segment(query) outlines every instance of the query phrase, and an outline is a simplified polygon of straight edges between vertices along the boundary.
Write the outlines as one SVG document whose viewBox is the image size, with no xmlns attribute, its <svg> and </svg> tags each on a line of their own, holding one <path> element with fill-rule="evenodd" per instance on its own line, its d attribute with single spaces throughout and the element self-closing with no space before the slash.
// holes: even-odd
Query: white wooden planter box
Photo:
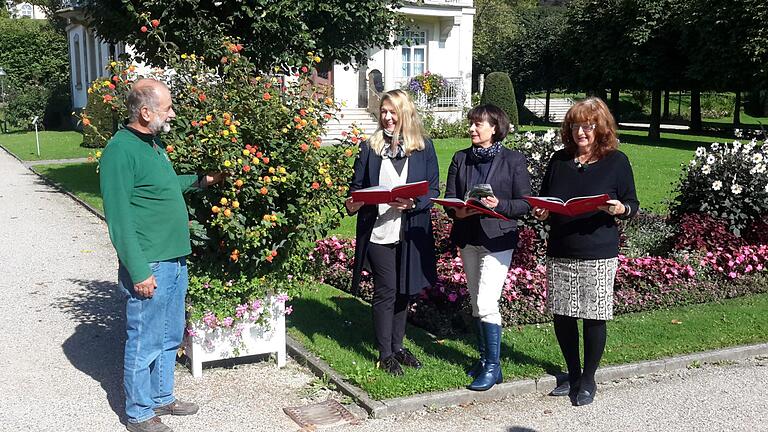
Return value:
<svg viewBox="0 0 768 432">
<path fill-rule="evenodd" d="M 284 303 L 272 302 L 272 317 L 269 326 L 258 325 L 250 323 L 244 324 L 240 339 L 236 335 L 236 327 L 226 328 L 220 327 L 212 330 L 201 323 L 192 323 L 191 326 L 196 336 L 191 336 L 186 331 L 183 344 L 186 354 L 190 361 L 192 376 L 198 378 L 202 376 L 202 363 L 223 359 L 243 357 L 260 354 L 276 353 L 278 368 L 286 365 L 286 331 L 284 307 Z"/>
</svg>

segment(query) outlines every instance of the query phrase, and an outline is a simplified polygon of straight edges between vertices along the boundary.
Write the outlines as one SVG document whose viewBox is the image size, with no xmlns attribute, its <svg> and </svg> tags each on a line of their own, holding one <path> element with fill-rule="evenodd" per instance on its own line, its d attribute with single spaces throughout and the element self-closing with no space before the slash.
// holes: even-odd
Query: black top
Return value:
<svg viewBox="0 0 768 432">
<path fill-rule="evenodd" d="M 504 148 L 489 163 L 476 165 L 469 155 L 472 147 L 454 153 L 448 174 L 445 197 L 464 199 L 467 192 L 477 183 L 489 183 L 499 203 L 495 210 L 511 220 L 507 221 L 481 215 L 477 215 L 462 219 L 456 219 L 454 209 L 447 209 L 447 214 L 454 219 L 450 239 L 461 249 L 467 245 L 483 246 L 491 252 L 513 249 L 517 247 L 518 236 L 516 219 L 526 214 L 531 208 L 522 196 L 530 195 L 530 178 L 525 157 L 519 152 Z M 487 172 L 482 172 L 487 166 Z"/>
<path fill-rule="evenodd" d="M 548 165 L 539 195 L 559 198 L 565 201 L 574 197 L 597 195 L 605 193 L 613 199 L 617 199 L 630 209 L 629 214 L 622 217 L 631 217 L 637 213 L 639 206 L 634 183 L 632 168 L 626 155 L 618 150 L 610 153 L 596 162 L 580 167 L 574 162 L 574 157 L 561 149 L 553 155 Z M 549 223 L 551 227 L 547 249 L 547 256 L 562 258 L 591 259 L 604 259 L 618 256 L 619 234 L 615 218 L 601 210 L 572 217 L 550 213 Z"/>
</svg>

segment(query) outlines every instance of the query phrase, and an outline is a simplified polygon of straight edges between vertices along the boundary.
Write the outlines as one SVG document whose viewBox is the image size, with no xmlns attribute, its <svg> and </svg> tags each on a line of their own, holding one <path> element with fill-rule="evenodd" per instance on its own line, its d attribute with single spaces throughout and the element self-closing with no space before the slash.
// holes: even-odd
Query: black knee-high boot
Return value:
<svg viewBox="0 0 768 432">
<path fill-rule="evenodd" d="M 593 395 L 596 389 L 595 374 L 605 349 L 607 334 L 606 320 L 593 320 L 585 319 L 583 323 L 584 329 L 584 349 L 585 353 L 584 360 L 584 367 L 581 382 L 581 387 Z"/>
<path fill-rule="evenodd" d="M 579 337 L 578 322 L 576 318 L 562 315 L 554 315 L 554 330 L 568 370 L 569 382 L 572 389 L 576 389 L 582 374 L 579 347 Z"/>
</svg>

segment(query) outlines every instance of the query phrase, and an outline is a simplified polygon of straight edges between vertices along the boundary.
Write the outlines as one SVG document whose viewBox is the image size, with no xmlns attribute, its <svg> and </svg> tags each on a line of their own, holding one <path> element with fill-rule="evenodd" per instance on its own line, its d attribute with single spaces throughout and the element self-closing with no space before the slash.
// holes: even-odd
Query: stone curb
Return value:
<svg viewBox="0 0 768 432">
<path fill-rule="evenodd" d="M 365 391 L 346 381 L 324 361 L 308 351 L 292 337 L 287 336 L 288 353 L 298 362 L 306 366 L 318 376 L 324 376 L 334 383 L 341 392 L 351 397 L 373 418 L 380 418 L 396 414 L 413 412 L 428 408 L 437 408 L 462 405 L 478 402 L 488 402 L 502 399 L 507 397 L 533 393 L 548 394 L 564 376 L 557 377 L 549 375 L 534 379 L 525 379 L 502 383 L 485 392 L 477 392 L 464 389 L 458 389 L 376 401 L 370 398 Z M 742 360 L 759 356 L 768 355 L 768 343 L 720 349 L 656 360 L 604 367 L 599 369 L 596 375 L 597 382 L 605 382 L 641 376 L 660 372 L 684 369 L 695 364 Z"/>
</svg>

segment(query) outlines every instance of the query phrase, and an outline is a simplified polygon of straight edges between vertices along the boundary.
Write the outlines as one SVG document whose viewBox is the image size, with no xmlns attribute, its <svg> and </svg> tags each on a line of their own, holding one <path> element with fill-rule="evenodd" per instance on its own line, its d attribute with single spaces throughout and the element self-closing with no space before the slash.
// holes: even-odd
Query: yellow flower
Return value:
<svg viewBox="0 0 768 432">
<path fill-rule="evenodd" d="M 226 205 L 228 202 L 228 201 L 226 197 L 222 197 L 220 200 L 220 202 L 222 205 Z"/>
<path fill-rule="evenodd" d="M 275 172 L 275 171 L 274 167 L 270 167 L 268 171 L 269 171 L 270 174 L 274 174 Z"/>
<path fill-rule="evenodd" d="M 229 129 L 231 133 L 235 134 L 237 133 L 237 129 L 235 125 L 230 125 Z"/>
<path fill-rule="evenodd" d="M 102 154 L 102 152 L 101 151 L 97 151 L 95 154 L 96 158 L 100 158 Z"/>
<path fill-rule="evenodd" d="M 248 156 L 250 155 L 250 151 L 246 149 L 245 150 L 244 149 L 242 153 L 244 156 Z"/>
<path fill-rule="evenodd" d="M 283 167 L 279 167 L 278 170 L 279 173 L 282 174 L 286 174 L 286 169 Z"/>
<path fill-rule="evenodd" d="M 182 54 L 181 57 L 183 59 L 187 59 L 188 55 L 187 57 L 187 54 Z"/>
<path fill-rule="evenodd" d="M 232 208 L 236 208 L 235 209 L 239 208 L 239 204 L 240 205 L 238 201 L 233 201 L 231 204 Z"/>
<path fill-rule="evenodd" d="M 87 94 L 92 94 L 93 92 L 93 88 L 88 88 L 87 92 L 89 93 Z"/>
<path fill-rule="evenodd" d="M 286 128 L 282 128 L 282 133 L 287 133 L 288 131 L 288 129 Z"/>
<path fill-rule="evenodd" d="M 116 67 L 117 65 L 118 64 L 114 61 L 113 60 L 110 64 L 111 67 Z"/>
<path fill-rule="evenodd" d="M 110 81 L 104 81 L 102 85 L 105 87 L 107 87 L 111 84 Z"/>
<path fill-rule="evenodd" d="M 229 130 L 224 130 L 220 133 L 225 137 L 227 137 L 229 134 Z"/>
<path fill-rule="evenodd" d="M 231 166 L 231 162 L 229 160 L 225 160 L 227 161 L 224 161 L 224 165 L 225 167 L 229 167 Z"/>
<path fill-rule="evenodd" d="M 195 54 L 191 54 L 189 57 L 190 59 L 194 61 L 196 58 Z"/>
<path fill-rule="evenodd" d="M 242 164 L 243 163 L 243 159 L 242 158 L 238 158 L 237 160 L 238 164 Z"/>
<path fill-rule="evenodd" d="M 213 119 L 213 117 L 211 115 L 207 115 L 205 118 L 207 122 L 211 122 Z"/>
</svg>

